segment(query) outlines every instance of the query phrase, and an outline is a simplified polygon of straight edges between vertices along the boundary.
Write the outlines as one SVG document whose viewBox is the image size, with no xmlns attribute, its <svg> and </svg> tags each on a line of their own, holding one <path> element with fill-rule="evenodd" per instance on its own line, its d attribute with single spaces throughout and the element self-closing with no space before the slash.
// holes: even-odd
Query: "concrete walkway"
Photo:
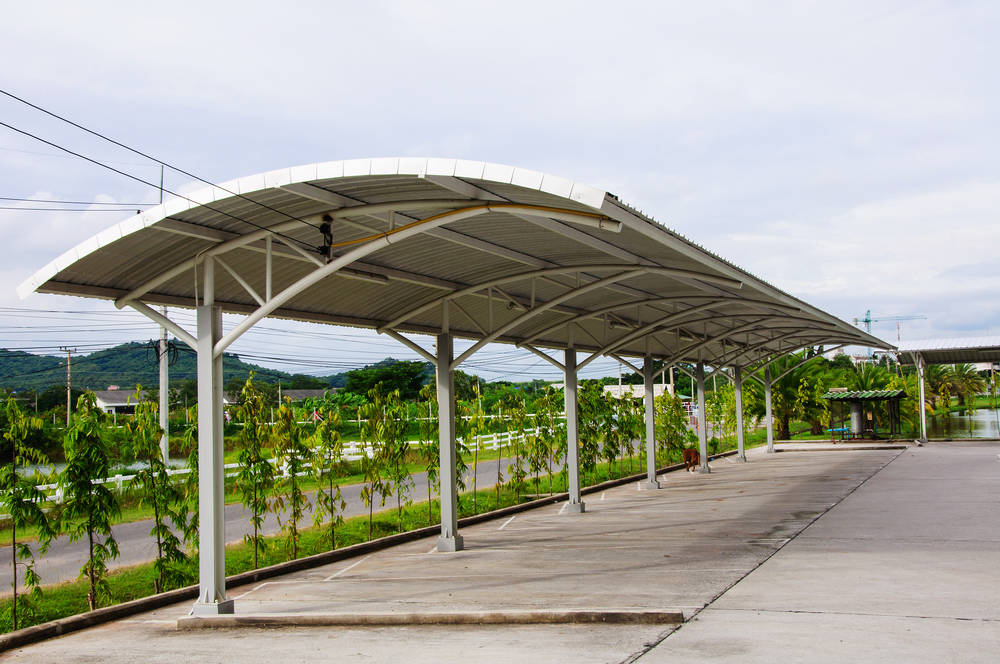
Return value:
<svg viewBox="0 0 1000 664">
<path fill-rule="evenodd" d="M 867 661 L 995 661 L 1000 645 L 1000 458 L 1000 444 L 966 443 L 897 450 L 848 450 L 752 454 L 750 464 L 718 459 L 710 475 L 671 473 L 660 491 L 641 491 L 635 484 L 586 497 L 587 513 L 573 516 L 553 505 L 463 530 L 468 550 L 455 554 L 432 553 L 433 538 L 234 590 L 238 617 L 412 617 L 445 614 L 474 621 L 476 613 L 684 612 L 685 624 L 543 624 L 177 629 L 189 606 L 178 605 L 10 652 L 3 661 L 202 662 L 344 661 L 471 662 L 530 662 Z"/>
</svg>

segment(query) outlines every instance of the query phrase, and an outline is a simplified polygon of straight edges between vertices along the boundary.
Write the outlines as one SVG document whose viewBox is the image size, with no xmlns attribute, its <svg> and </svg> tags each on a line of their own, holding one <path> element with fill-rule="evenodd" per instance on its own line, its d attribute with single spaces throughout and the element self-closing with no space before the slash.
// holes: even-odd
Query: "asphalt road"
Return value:
<svg viewBox="0 0 1000 664">
<path fill-rule="evenodd" d="M 68 537 L 62 536 L 52 542 L 45 556 L 36 555 L 35 568 L 44 585 L 75 580 L 87 558 L 86 540 L 70 542 Z M 115 525 L 112 530 L 120 548 L 120 557 L 109 564 L 111 569 L 152 561 L 156 556 L 156 544 L 150 533 L 153 526 L 151 519 Z M 225 506 L 225 534 L 227 543 L 238 543 L 250 530 L 249 513 L 237 502 Z M 361 500 L 360 494 L 363 484 L 341 486 L 342 496 L 346 503 L 344 517 L 367 514 L 368 509 Z M 0 596 L 11 594 L 11 548 L 8 543 L 0 548 Z M 477 470 L 479 488 L 494 486 L 496 482 L 498 460 L 481 461 Z M 427 499 L 427 474 L 422 472 L 412 475 L 414 486 L 411 496 L 414 503 Z M 281 529 L 274 514 L 267 514 L 262 531 L 266 534 L 275 534 Z M 395 508 L 394 498 L 389 498 L 384 509 L 376 506 L 376 510 Z M 19 587 L 23 582 L 24 568 L 18 568 Z M 312 525 L 312 511 L 304 519 L 306 525 Z M 467 488 L 472 489 L 471 475 L 466 481 Z M 510 461 L 504 458 L 505 471 Z"/>
</svg>

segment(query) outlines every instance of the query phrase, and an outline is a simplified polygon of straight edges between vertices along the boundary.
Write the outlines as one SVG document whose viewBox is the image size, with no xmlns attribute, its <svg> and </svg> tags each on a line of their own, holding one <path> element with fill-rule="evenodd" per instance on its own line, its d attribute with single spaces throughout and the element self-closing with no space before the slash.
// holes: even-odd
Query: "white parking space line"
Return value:
<svg viewBox="0 0 1000 664">
<path fill-rule="evenodd" d="M 512 516 L 499 527 L 498 530 L 502 530 L 512 521 L 516 518 L 516 514 L 515 516 Z"/>
<path fill-rule="evenodd" d="M 328 581 L 340 576 L 363 562 L 368 559 L 372 555 L 369 555 L 342 569 L 323 580 Z"/>
</svg>

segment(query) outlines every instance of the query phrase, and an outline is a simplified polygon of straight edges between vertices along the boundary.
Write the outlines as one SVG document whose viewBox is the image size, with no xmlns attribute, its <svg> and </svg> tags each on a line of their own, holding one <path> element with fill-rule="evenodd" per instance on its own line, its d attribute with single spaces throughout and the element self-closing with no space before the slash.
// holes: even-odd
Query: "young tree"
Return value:
<svg viewBox="0 0 1000 664">
<path fill-rule="evenodd" d="M 655 413 L 654 418 L 655 435 L 658 455 L 663 461 L 680 460 L 685 445 L 692 434 L 687 426 L 687 416 L 681 400 L 668 392 L 664 392 L 661 396 L 656 398 L 654 402 Z"/>
<path fill-rule="evenodd" d="M 427 402 L 427 416 L 419 419 L 418 426 L 420 441 L 418 448 L 418 454 L 425 465 L 427 478 L 428 512 L 428 524 L 433 526 L 434 520 L 432 505 L 432 487 L 439 491 L 440 449 L 438 412 L 435 385 L 429 382 L 421 390 L 420 394 Z"/>
<path fill-rule="evenodd" d="M 584 383 L 579 391 L 579 428 L 580 462 L 581 472 L 584 478 L 589 471 L 592 476 L 592 482 L 596 483 L 597 460 L 600 454 L 602 437 L 609 431 L 611 422 L 611 414 L 608 402 L 604 395 L 603 387 L 595 381 L 589 381 Z M 610 443 L 617 454 L 617 441 L 612 434 Z M 604 443 L 607 447 L 609 443 L 606 438 Z"/>
<path fill-rule="evenodd" d="M 320 487 L 316 494 L 314 517 L 314 526 L 320 526 L 328 515 L 330 519 L 330 549 L 336 549 L 336 527 L 343 523 L 343 512 L 347 504 L 342 498 L 340 486 L 334 481 L 344 466 L 343 445 L 340 429 L 342 422 L 340 414 L 336 409 L 324 404 L 320 406 L 321 419 L 314 434 L 315 444 L 312 461 L 313 473 Z"/>
<path fill-rule="evenodd" d="M 100 599 L 109 597 L 109 588 L 106 579 L 108 561 L 118 557 L 119 549 L 111 528 L 112 520 L 121 514 L 119 499 L 111 489 L 92 480 L 108 477 L 110 467 L 107 439 L 107 415 L 98 409 L 93 393 L 87 392 L 80 397 L 70 425 L 65 434 L 64 443 L 67 464 L 59 475 L 58 483 L 64 497 L 63 507 L 60 519 L 60 529 L 67 533 L 71 541 L 77 541 L 86 536 L 88 543 L 88 557 L 79 574 L 89 580 L 88 604 L 91 610 L 97 609 Z"/>
<path fill-rule="evenodd" d="M 398 532 L 402 532 L 402 504 L 410 504 L 414 483 L 407 467 L 406 456 L 409 449 L 409 443 L 406 437 L 408 422 L 406 405 L 401 402 L 399 392 L 395 390 L 385 395 L 384 412 L 380 435 L 386 455 L 385 471 L 391 486 L 391 491 L 397 498 L 397 520 Z"/>
<path fill-rule="evenodd" d="M 525 483 L 526 473 L 524 462 L 526 445 L 529 435 L 528 429 L 529 425 L 524 397 L 519 393 L 513 392 L 506 395 L 502 403 L 506 414 L 510 436 L 509 453 L 513 461 L 508 469 L 509 481 L 514 490 L 516 502 L 520 502 L 520 495 Z"/>
<path fill-rule="evenodd" d="M 186 462 L 188 472 L 185 476 L 182 489 L 184 504 L 184 511 L 187 515 L 183 532 L 184 543 L 189 546 L 191 551 L 197 552 L 199 545 L 199 516 L 200 512 L 198 496 L 199 472 L 198 433 L 198 409 L 196 404 L 190 408 L 188 412 L 189 425 L 184 433 L 182 448 L 187 453 Z"/>
<path fill-rule="evenodd" d="M 480 388 L 478 382 L 473 387 L 475 397 L 468 406 L 468 416 L 466 433 L 464 437 L 467 443 L 473 445 L 472 482 L 473 513 L 478 515 L 477 496 L 479 455 L 483 436 L 488 433 L 488 424 L 482 406 Z"/>
<path fill-rule="evenodd" d="M 240 493 L 243 506 L 251 512 L 252 533 L 244 536 L 245 542 L 253 547 L 253 565 L 255 569 L 259 566 L 259 553 L 265 550 L 266 542 L 260 531 L 268 508 L 268 497 L 274 487 L 274 469 L 268 459 L 265 446 L 270 442 L 271 426 L 267 420 L 264 396 L 254 385 L 252 372 L 241 390 L 242 402 L 238 410 L 238 416 L 244 424 L 240 433 L 240 451 L 238 457 L 239 468 L 236 479 L 236 488 Z"/>
<path fill-rule="evenodd" d="M 386 467 L 390 457 L 384 445 L 383 429 L 385 416 L 385 400 L 380 385 L 377 385 L 368 392 L 368 402 L 361 406 L 359 413 L 361 420 L 361 440 L 363 445 L 362 468 L 365 484 L 361 491 L 361 497 L 365 505 L 369 508 L 368 539 L 371 540 L 373 535 L 373 514 L 376 495 L 378 497 L 380 507 L 385 505 L 386 498 L 391 494 L 392 485 L 386 476 Z"/>
<path fill-rule="evenodd" d="M 163 459 L 160 443 L 163 432 L 158 422 L 158 404 L 144 397 L 141 388 L 137 387 L 135 413 L 134 417 L 126 423 L 133 458 L 144 466 L 137 471 L 132 483 L 132 489 L 138 497 L 140 506 L 145 503 L 152 507 L 154 515 L 153 526 L 150 532 L 157 544 L 157 557 L 154 563 L 154 591 L 158 593 L 169 588 L 181 585 L 186 579 L 183 566 L 187 561 L 179 539 L 170 525 L 183 533 L 186 524 L 182 509 L 183 495 L 172 482 Z"/>
<path fill-rule="evenodd" d="M 41 555 L 45 553 L 55 533 L 41 506 L 45 499 L 44 494 L 36 488 L 38 473 L 23 477 L 18 469 L 31 465 L 40 466 L 50 463 L 43 453 L 26 444 L 31 431 L 41 430 L 42 420 L 23 414 L 13 397 L 8 397 L 5 409 L 7 427 L 2 436 L 10 446 L 10 462 L 0 467 L 0 486 L 2 493 L 0 504 L 9 516 L 11 527 L 12 602 L 11 607 L 12 630 L 18 630 L 18 559 L 25 561 L 25 585 L 32 597 L 40 595 L 39 578 L 34 569 L 34 557 L 29 544 L 17 541 L 17 529 L 33 526 L 37 528 Z"/>
<path fill-rule="evenodd" d="M 312 453 L 296 420 L 290 397 L 286 397 L 278 410 L 274 431 L 276 441 L 275 454 L 277 461 L 283 469 L 283 477 L 279 485 L 289 489 L 287 495 L 278 491 L 273 501 L 272 506 L 286 535 L 286 543 L 291 548 L 293 560 L 297 558 L 300 536 L 298 525 L 311 505 L 305 493 L 302 489 L 300 475 L 305 473 L 305 466 Z M 282 524 L 281 514 L 287 508 L 287 515 Z"/>
</svg>

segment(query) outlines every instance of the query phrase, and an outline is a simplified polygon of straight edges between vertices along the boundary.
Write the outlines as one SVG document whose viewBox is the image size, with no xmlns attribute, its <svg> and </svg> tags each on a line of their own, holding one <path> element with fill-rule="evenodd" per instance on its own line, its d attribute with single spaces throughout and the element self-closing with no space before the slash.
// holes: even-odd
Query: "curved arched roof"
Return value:
<svg viewBox="0 0 1000 664">
<path fill-rule="evenodd" d="M 459 337 L 545 348 L 573 347 L 600 355 L 641 356 L 648 352 L 664 360 L 746 365 L 767 356 L 811 345 L 836 343 L 886 347 L 884 342 L 778 289 L 674 233 L 600 189 L 539 172 L 490 163 L 447 159 L 389 158 L 318 163 L 245 177 L 161 204 L 112 227 L 63 254 L 20 285 L 19 295 L 42 292 L 111 299 L 119 306 L 165 305 L 188 307 L 196 305 L 198 268 L 206 256 L 215 257 L 215 299 L 224 311 L 251 315 L 222 341 L 224 346 L 263 316 L 373 328 L 383 332 L 439 333 L 444 326 Z M 331 238 L 321 232 L 325 220 L 330 224 Z"/>
</svg>

